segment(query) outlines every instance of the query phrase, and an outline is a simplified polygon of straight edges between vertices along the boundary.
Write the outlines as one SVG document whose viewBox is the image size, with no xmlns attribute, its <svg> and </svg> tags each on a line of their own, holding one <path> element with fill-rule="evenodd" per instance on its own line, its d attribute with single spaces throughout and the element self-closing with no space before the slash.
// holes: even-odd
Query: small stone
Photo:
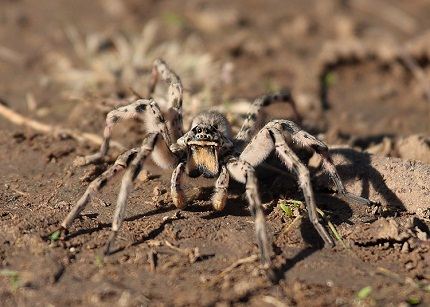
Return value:
<svg viewBox="0 0 430 307">
<path fill-rule="evenodd" d="M 99 199 L 99 201 L 100 205 L 104 207 L 108 207 L 111 206 L 111 203 L 107 202 L 102 199 Z"/>
<path fill-rule="evenodd" d="M 415 266 L 413 263 L 409 261 L 409 263 L 408 261 L 405 265 L 405 269 L 408 270 L 412 270 Z"/>
<path fill-rule="evenodd" d="M 403 247 L 402 245 L 401 252 L 403 253 L 407 253 L 411 250 L 409 248 L 409 244 L 408 242 L 404 242 Z"/>
<path fill-rule="evenodd" d="M 79 157 L 76 157 L 72 163 L 73 163 L 73 166 L 78 167 L 84 166 L 86 163 L 85 157 L 81 156 L 77 156 Z"/>
<path fill-rule="evenodd" d="M 149 171 L 145 170 L 142 170 L 138 176 L 137 180 L 141 182 L 145 182 L 149 180 L 150 176 L 150 175 Z"/>
<path fill-rule="evenodd" d="M 426 241 L 428 240 L 428 236 L 426 232 L 423 231 L 417 227 L 415 227 L 416 234 L 418 239 L 422 241 Z"/>
<path fill-rule="evenodd" d="M 66 208 L 68 207 L 68 203 L 64 201 L 59 201 L 61 202 L 56 203 L 54 206 L 55 209 L 59 209 Z"/>
<path fill-rule="evenodd" d="M 161 194 L 161 190 L 159 186 L 155 186 L 153 190 L 153 196 L 156 197 L 160 196 Z"/>
</svg>

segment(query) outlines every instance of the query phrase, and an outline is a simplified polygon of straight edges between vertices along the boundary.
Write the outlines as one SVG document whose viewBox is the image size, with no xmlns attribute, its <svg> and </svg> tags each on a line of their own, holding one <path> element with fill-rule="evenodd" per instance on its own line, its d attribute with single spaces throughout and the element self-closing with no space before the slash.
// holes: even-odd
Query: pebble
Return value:
<svg viewBox="0 0 430 307">
<path fill-rule="evenodd" d="M 403 247 L 402 245 L 401 252 L 403 253 L 407 253 L 411 250 L 409 248 L 409 244 L 408 242 L 404 242 Z"/>
</svg>

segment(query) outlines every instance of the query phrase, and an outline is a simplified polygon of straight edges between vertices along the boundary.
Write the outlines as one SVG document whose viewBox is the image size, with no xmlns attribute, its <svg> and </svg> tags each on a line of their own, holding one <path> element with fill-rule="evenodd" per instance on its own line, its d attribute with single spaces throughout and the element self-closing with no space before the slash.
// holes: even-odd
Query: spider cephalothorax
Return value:
<svg viewBox="0 0 430 307">
<path fill-rule="evenodd" d="M 292 121 L 280 119 L 271 121 L 258 131 L 256 125 L 261 108 L 275 101 L 282 101 L 294 104 L 290 92 L 284 92 L 266 95 L 255 100 L 250 111 L 237 135 L 233 138 L 230 125 L 224 115 L 214 111 L 202 112 L 193 119 L 190 129 L 184 134 L 182 124 L 182 85 L 178 76 L 161 60 L 156 60 L 153 67 L 150 94 L 154 91 L 159 76 L 169 84 L 168 110 L 161 110 L 154 99 L 140 99 L 129 105 L 121 107 L 108 113 L 104 133 L 104 140 L 98 153 L 85 157 L 84 164 L 92 163 L 104 157 L 107 153 L 113 126 L 125 119 L 140 118 L 144 122 L 148 133 L 140 146 L 126 151 L 119 156 L 113 165 L 91 183 L 85 192 L 61 224 L 61 229 L 65 232 L 90 200 L 92 195 L 103 187 L 107 181 L 125 169 L 113 219 L 111 235 L 106 245 L 105 253 L 109 254 L 117 233 L 123 220 L 127 199 L 132 187 L 133 182 L 142 168 L 144 161 L 150 156 L 160 167 L 173 170 L 171 181 L 171 194 L 174 205 L 178 208 L 184 208 L 187 204 L 181 185 L 181 178 L 186 174 L 191 177 L 203 176 L 208 177 L 217 177 L 212 202 L 214 209 L 221 210 L 225 207 L 230 176 L 236 180 L 246 185 L 246 195 L 251 213 L 255 219 L 255 226 L 261 261 L 266 267 L 270 267 L 271 246 L 269 242 L 254 168 L 263 162 L 271 152 L 275 152 L 284 165 L 296 175 L 302 190 L 310 219 L 327 246 L 334 245 L 333 240 L 318 219 L 315 200 L 308 170 L 295 153 L 295 147 L 300 146 L 319 155 L 323 160 L 322 166 L 328 173 L 335 184 L 339 194 L 346 200 L 369 204 L 368 200 L 347 192 L 332 162 L 326 145 L 310 134 L 301 129 Z"/>
</svg>

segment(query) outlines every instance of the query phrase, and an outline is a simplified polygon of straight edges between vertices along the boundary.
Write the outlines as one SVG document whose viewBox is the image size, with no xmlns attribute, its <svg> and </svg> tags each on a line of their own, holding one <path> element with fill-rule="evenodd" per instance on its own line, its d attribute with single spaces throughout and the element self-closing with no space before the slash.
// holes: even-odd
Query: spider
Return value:
<svg viewBox="0 0 430 307">
<path fill-rule="evenodd" d="M 215 111 L 202 112 L 193 119 L 189 130 L 183 134 L 182 116 L 183 88 L 179 77 L 163 60 L 158 59 L 154 61 L 149 89 L 150 96 L 154 91 L 157 83 L 160 78 L 168 84 L 168 109 L 163 111 L 154 99 L 140 99 L 128 105 L 117 108 L 107 114 L 103 142 L 98 152 L 83 158 L 83 164 L 93 163 L 103 158 L 107 153 L 113 127 L 124 119 L 141 118 L 148 133 L 144 138 L 140 147 L 130 149 L 119 155 L 114 164 L 92 182 L 61 224 L 60 231 L 65 235 L 73 221 L 86 206 L 94 193 L 100 190 L 113 177 L 125 169 L 122 180 L 112 224 L 112 230 L 104 249 L 105 256 L 109 254 L 123 220 L 128 196 L 132 190 L 133 182 L 139 174 L 146 159 L 150 156 L 157 165 L 164 169 L 173 169 L 170 185 L 172 199 L 175 206 L 180 209 L 186 206 L 185 195 L 180 183 L 183 176 L 195 177 L 202 176 L 216 179 L 212 203 L 215 210 L 223 210 L 226 204 L 229 181 L 230 177 L 245 185 L 250 211 L 255 221 L 256 238 L 259 249 L 260 260 L 263 266 L 270 267 L 271 261 L 271 245 L 268 238 L 261 200 L 259 194 L 255 168 L 265 160 L 271 152 L 275 151 L 280 160 L 296 175 L 303 193 L 310 220 L 327 246 L 334 246 L 334 241 L 318 219 L 314 195 L 311 184 L 309 171 L 292 149 L 299 146 L 309 149 L 321 156 L 323 166 L 333 181 L 340 196 L 354 202 L 369 204 L 368 200 L 347 192 L 330 157 L 327 146 L 316 138 L 298 127 L 294 122 L 282 119 L 271 121 L 257 132 L 256 125 L 261 108 L 275 102 L 290 102 L 294 107 L 294 102 L 288 91 L 258 97 L 251 105 L 251 109 L 237 135 L 233 138 L 231 127 L 225 116 Z"/>
</svg>

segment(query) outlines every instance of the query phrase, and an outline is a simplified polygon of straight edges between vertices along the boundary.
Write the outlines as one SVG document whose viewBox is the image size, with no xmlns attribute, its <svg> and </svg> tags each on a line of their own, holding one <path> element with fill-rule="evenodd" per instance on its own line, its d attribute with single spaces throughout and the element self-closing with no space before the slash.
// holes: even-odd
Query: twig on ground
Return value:
<svg viewBox="0 0 430 307">
<path fill-rule="evenodd" d="M 11 187 L 11 190 L 16 193 L 22 196 L 29 196 L 29 193 L 25 192 L 22 191 L 15 188 Z"/>
<path fill-rule="evenodd" d="M 155 272 L 156 267 L 157 263 L 157 253 L 154 249 L 150 249 L 150 251 L 148 253 L 148 261 L 150 265 L 150 271 Z"/>
<path fill-rule="evenodd" d="M 95 134 L 84 132 L 79 131 L 72 129 L 66 129 L 59 126 L 55 126 L 43 123 L 24 116 L 1 104 L 0 105 L 0 116 L 4 117 L 7 120 L 17 125 L 22 126 L 28 127 L 32 129 L 46 134 L 50 134 L 55 136 L 68 137 L 72 138 L 81 143 L 86 143 L 88 142 L 97 145 L 101 145 L 103 141 L 101 137 Z M 110 144 L 111 147 L 121 150 L 125 150 L 125 147 L 118 142 L 112 141 Z"/>
<path fill-rule="evenodd" d="M 193 248 L 180 248 L 174 245 L 170 242 L 166 240 L 163 241 L 159 240 L 150 240 L 146 243 L 151 247 L 158 247 L 165 246 L 181 254 L 188 256 L 190 264 L 194 263 L 203 255 L 201 255 L 199 250 L 197 247 Z M 158 253 L 152 249 L 149 253 L 149 258 L 151 258 L 151 253 L 156 253 L 154 254 Z M 149 260 L 151 264 L 151 259 L 149 259 Z"/>
<path fill-rule="evenodd" d="M 180 248 L 175 246 L 171 243 L 169 241 L 165 240 L 164 242 L 166 246 L 174 250 L 187 256 L 188 256 L 189 260 L 189 261 L 191 264 L 197 261 L 200 257 L 201 256 L 200 253 L 199 249 L 197 247 L 193 248 Z"/>
<path fill-rule="evenodd" d="M 295 217 L 294 220 L 283 229 L 282 232 L 289 232 L 293 227 L 294 226 L 303 218 L 301 217 L 303 216 L 299 215 Z"/>
<path fill-rule="evenodd" d="M 256 255 L 251 255 L 251 256 L 243 258 L 240 259 L 235 262 L 226 268 L 220 273 L 216 276 L 210 281 L 210 285 L 214 285 L 215 284 L 221 280 L 232 271 L 243 264 L 255 262 L 258 258 L 258 256 Z"/>
</svg>

